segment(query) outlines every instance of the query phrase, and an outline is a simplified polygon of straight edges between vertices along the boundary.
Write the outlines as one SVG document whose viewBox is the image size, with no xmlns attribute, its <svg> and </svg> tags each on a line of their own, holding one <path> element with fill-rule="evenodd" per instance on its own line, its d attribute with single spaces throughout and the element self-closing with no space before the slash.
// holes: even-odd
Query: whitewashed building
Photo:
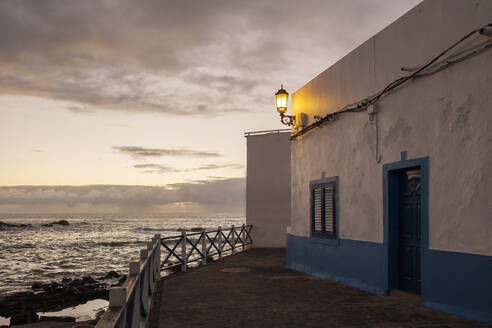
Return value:
<svg viewBox="0 0 492 328">
<path fill-rule="evenodd" d="M 281 248 L 286 248 L 286 237 L 285 232 L 290 220 L 290 136 L 289 129 L 250 132 L 245 133 L 247 144 L 246 200 L 246 220 L 248 225 L 253 225 L 254 233 L 254 247 Z"/>
<path fill-rule="evenodd" d="M 486 25 L 492 23 L 492 0 L 426 0 L 350 53 L 295 92 L 292 97 L 292 113 L 298 117 L 291 142 L 291 220 L 287 235 L 287 266 L 293 269 L 347 284 L 379 294 L 386 294 L 397 288 L 421 295 L 423 305 L 492 324 L 492 48 L 491 27 Z"/>
</svg>

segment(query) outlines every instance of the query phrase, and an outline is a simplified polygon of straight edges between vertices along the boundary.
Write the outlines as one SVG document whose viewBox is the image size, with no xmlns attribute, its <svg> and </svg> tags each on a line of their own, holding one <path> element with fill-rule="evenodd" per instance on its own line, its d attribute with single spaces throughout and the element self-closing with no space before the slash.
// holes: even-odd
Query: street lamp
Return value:
<svg viewBox="0 0 492 328">
<path fill-rule="evenodd" d="M 286 125 L 290 126 L 294 125 L 295 120 L 294 116 L 287 115 L 285 114 L 287 110 L 288 102 L 288 96 L 289 96 L 288 92 L 284 89 L 283 90 L 283 85 L 281 85 L 281 89 L 279 89 L 275 95 L 277 111 L 278 111 L 281 117 L 281 122 Z"/>
</svg>

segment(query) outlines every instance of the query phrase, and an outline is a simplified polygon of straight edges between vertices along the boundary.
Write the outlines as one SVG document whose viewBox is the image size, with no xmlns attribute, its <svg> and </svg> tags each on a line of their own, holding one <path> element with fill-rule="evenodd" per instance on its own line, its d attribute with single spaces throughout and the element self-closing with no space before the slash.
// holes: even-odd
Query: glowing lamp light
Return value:
<svg viewBox="0 0 492 328">
<path fill-rule="evenodd" d="M 289 94 L 288 93 L 283 87 L 283 85 L 281 85 L 281 89 L 279 89 L 275 95 L 276 103 L 277 110 L 280 115 L 281 119 L 281 122 L 286 125 L 290 126 L 294 125 L 295 120 L 294 116 L 287 115 L 285 114 L 287 110 L 288 104 L 288 98 Z"/>
<path fill-rule="evenodd" d="M 281 85 L 281 89 L 279 89 L 275 95 L 276 101 L 277 111 L 281 114 L 285 114 L 286 110 L 287 112 L 288 96 L 289 96 L 288 92 L 284 89 L 283 90 L 283 85 Z"/>
</svg>

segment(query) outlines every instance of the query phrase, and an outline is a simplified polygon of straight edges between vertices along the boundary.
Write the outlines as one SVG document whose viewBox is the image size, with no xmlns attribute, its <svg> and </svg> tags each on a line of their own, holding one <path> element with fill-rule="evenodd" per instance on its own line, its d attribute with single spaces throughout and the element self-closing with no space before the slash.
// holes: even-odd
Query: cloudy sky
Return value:
<svg viewBox="0 0 492 328">
<path fill-rule="evenodd" d="M 273 96 L 282 82 L 289 92 L 294 91 L 417 4 L 419 0 L 310 0 L 296 1 L 274 0 L 209 0 L 205 1 L 138 0 L 56 0 L 6 1 L 0 1 L 0 212 L 175 212 L 244 213 L 245 141 L 242 133 L 249 131 L 283 128 L 274 110 Z"/>
</svg>

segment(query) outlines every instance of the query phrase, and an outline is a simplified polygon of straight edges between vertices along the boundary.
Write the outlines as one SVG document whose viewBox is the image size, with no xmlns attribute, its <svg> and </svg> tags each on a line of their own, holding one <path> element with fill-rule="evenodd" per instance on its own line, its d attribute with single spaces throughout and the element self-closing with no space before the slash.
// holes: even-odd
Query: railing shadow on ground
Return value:
<svg viewBox="0 0 492 328">
<path fill-rule="evenodd" d="M 165 274 L 179 269 L 185 273 L 190 266 L 206 265 L 208 261 L 214 260 L 246 250 L 253 242 L 251 237 L 252 225 L 243 225 L 239 227 L 233 226 L 227 229 L 204 230 L 187 234 L 185 230 L 179 235 L 161 238 L 160 234 L 155 235 L 145 249 L 140 250 L 140 260 L 130 262 L 128 277 L 121 287 L 111 287 L 109 294 L 109 307 L 97 324 L 95 328 L 111 328 L 115 327 L 122 328 L 142 328 L 147 326 L 153 297 L 156 292 L 156 282 L 160 279 L 161 271 Z M 161 263 L 161 245 L 165 258 Z"/>
</svg>

